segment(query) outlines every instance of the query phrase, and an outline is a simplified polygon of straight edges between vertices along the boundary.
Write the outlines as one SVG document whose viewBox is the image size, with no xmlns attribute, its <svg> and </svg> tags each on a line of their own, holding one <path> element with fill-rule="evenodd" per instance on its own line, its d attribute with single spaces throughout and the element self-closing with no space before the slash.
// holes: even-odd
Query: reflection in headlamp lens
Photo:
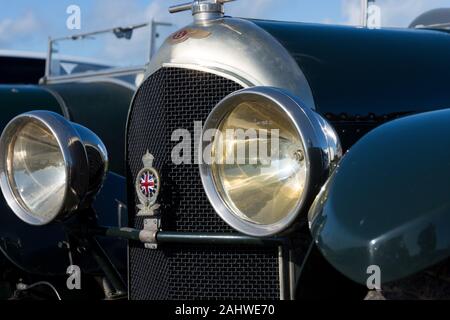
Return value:
<svg viewBox="0 0 450 320">
<path fill-rule="evenodd" d="M 305 188 L 307 172 L 307 165 L 304 157 L 305 153 L 301 138 L 291 119 L 283 110 L 265 102 L 244 102 L 235 107 L 223 120 L 218 129 L 220 133 L 221 139 L 215 140 L 212 151 L 217 161 L 212 164 L 211 168 L 214 181 L 224 201 L 236 215 L 243 219 L 257 224 L 270 225 L 278 222 L 293 212 L 300 200 Z M 230 162 L 230 158 L 236 160 Z"/>
<path fill-rule="evenodd" d="M 18 132 L 17 137 L 13 141 L 14 145 L 9 149 L 8 160 L 10 168 L 10 184 L 19 201 L 35 218 L 44 223 L 52 220 L 58 214 L 63 203 L 66 187 L 66 171 L 64 158 L 55 136 L 51 133 L 49 129 L 41 124 L 36 122 L 29 122 Z"/>
</svg>

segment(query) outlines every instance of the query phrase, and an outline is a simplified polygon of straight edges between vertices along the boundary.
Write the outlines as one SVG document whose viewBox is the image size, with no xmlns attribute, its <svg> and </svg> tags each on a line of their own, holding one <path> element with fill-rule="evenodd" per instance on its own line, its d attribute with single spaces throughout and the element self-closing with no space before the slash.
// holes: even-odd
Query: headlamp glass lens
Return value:
<svg viewBox="0 0 450 320">
<path fill-rule="evenodd" d="M 220 139 L 215 139 L 212 148 L 212 153 L 216 160 L 211 166 L 211 171 L 216 187 L 225 203 L 240 218 L 256 224 L 270 225 L 278 222 L 294 212 L 304 192 L 307 174 L 307 167 L 302 139 L 291 119 L 286 112 L 279 107 L 267 101 L 252 101 L 240 103 L 222 120 L 219 126 Z"/>
<path fill-rule="evenodd" d="M 66 171 L 64 157 L 57 141 L 55 137 L 47 127 L 35 120 L 24 125 L 13 141 L 14 145 L 9 150 L 8 160 L 10 170 L 9 177 L 11 186 L 18 199 L 25 208 L 38 220 L 45 223 L 51 221 L 59 212 L 63 203 L 66 189 Z"/>
</svg>

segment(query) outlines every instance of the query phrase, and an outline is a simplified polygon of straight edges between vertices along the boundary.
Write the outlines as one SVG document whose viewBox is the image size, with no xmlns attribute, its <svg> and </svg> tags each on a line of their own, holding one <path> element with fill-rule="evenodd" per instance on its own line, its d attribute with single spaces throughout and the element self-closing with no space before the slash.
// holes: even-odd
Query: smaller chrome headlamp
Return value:
<svg viewBox="0 0 450 320">
<path fill-rule="evenodd" d="M 88 203 L 96 194 L 101 186 L 106 173 L 108 160 L 105 146 L 97 136 L 87 129 L 81 126 L 70 122 L 63 117 L 55 113 L 46 111 L 35 111 L 16 116 L 5 128 L 0 139 L 0 186 L 8 204 L 15 214 L 26 223 L 33 225 L 45 225 L 56 220 L 62 220 Z"/>
<path fill-rule="evenodd" d="M 224 99 L 213 109 L 204 126 L 202 147 L 203 161 L 199 168 L 205 191 L 211 203 L 221 218 L 236 230 L 252 236 L 271 236 L 286 230 L 295 222 L 302 211 L 312 200 L 328 177 L 333 167 L 341 157 L 342 151 L 337 134 L 324 118 L 309 108 L 305 108 L 300 100 L 283 90 L 269 87 L 255 87 L 235 92 Z"/>
</svg>

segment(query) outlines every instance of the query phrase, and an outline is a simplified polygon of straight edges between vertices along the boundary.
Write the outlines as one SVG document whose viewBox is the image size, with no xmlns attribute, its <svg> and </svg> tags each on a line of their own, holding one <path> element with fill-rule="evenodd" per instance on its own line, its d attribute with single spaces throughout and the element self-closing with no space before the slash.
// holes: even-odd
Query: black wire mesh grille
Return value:
<svg viewBox="0 0 450 320">
<path fill-rule="evenodd" d="M 172 148 L 180 142 L 170 140 L 175 129 L 187 129 L 192 135 L 193 146 L 194 121 L 205 121 L 212 108 L 227 95 L 242 88 L 238 83 L 209 73 L 177 68 L 163 68 L 148 78 L 138 91 L 129 118 L 127 137 L 127 167 L 129 198 L 130 225 L 139 228 L 143 228 L 143 219 L 135 216 L 134 210 L 137 199 L 134 189 L 134 179 L 143 166 L 142 157 L 148 150 L 155 158 L 153 165 L 161 174 L 161 187 L 158 201 L 162 215 L 162 228 L 166 231 L 199 232 L 234 232 L 215 213 L 204 192 L 199 174 L 198 165 L 174 165 L 171 160 Z M 148 250 L 137 244 L 130 244 L 129 259 L 130 285 L 130 298 L 138 299 L 279 299 L 278 249 L 270 248 L 193 246 L 161 247 L 157 250 Z"/>
</svg>

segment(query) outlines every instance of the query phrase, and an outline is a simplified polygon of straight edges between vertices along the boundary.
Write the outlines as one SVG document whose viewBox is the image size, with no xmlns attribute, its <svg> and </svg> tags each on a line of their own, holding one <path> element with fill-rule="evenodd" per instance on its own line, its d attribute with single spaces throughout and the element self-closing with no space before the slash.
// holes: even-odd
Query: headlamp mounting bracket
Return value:
<svg viewBox="0 0 450 320">
<path fill-rule="evenodd" d="M 157 233 L 160 231 L 161 223 L 160 219 L 155 217 L 152 218 L 144 219 L 144 229 L 145 233 L 141 233 L 151 235 L 148 239 L 142 239 L 144 243 L 145 248 L 154 250 L 158 248 L 158 244 L 156 238 Z"/>
</svg>

